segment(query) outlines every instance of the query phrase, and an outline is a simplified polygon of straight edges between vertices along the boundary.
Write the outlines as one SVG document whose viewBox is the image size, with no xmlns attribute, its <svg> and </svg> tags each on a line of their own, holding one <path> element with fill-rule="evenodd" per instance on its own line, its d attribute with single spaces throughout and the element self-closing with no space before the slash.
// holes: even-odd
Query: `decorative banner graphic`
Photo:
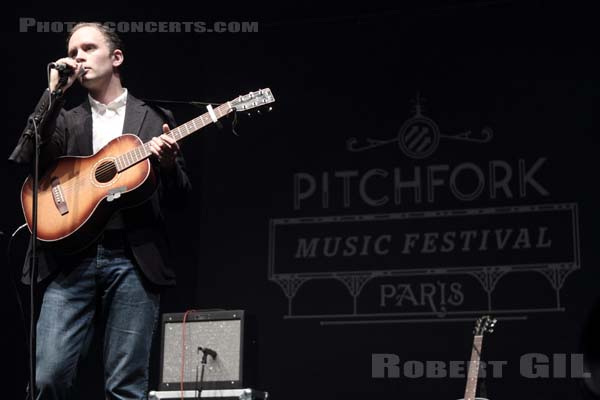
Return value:
<svg viewBox="0 0 600 400">
<path fill-rule="evenodd" d="M 403 322 L 452 317 L 466 319 L 482 313 L 521 314 L 513 318 L 524 318 L 527 313 L 564 311 L 561 305 L 561 290 L 568 275 L 581 267 L 577 203 L 548 204 L 552 198 L 548 183 L 544 181 L 548 157 L 538 155 L 508 159 L 497 156 L 489 160 L 466 161 L 454 153 L 451 164 L 424 161 L 438 149 L 441 138 L 480 144 L 490 143 L 495 134 L 487 125 L 477 134 L 469 130 L 453 135 L 443 134 L 435 121 L 424 115 L 420 97 L 416 95 L 414 115 L 403 123 L 396 137 L 386 140 L 367 138 L 363 145 L 354 136 L 345 142 L 345 149 L 350 152 L 364 152 L 395 143 L 404 155 L 418 161 L 395 166 L 351 168 L 296 172 L 293 176 L 293 211 L 338 212 L 353 209 L 371 209 L 370 214 L 270 219 L 269 279 L 280 286 L 289 302 L 286 318 L 304 318 L 331 319 L 327 323 L 371 323 L 401 317 Z M 306 311 L 303 303 L 293 303 L 305 282 L 332 280 L 331 291 L 319 294 L 327 297 L 327 306 Z M 507 204 L 501 207 L 453 209 L 448 203 L 470 204 L 474 201 Z M 426 205 L 429 210 L 400 213 L 385 213 L 375 211 L 389 206 L 416 209 Z M 506 279 L 507 285 L 497 287 L 503 277 L 528 271 L 524 279 Z M 351 301 L 350 307 L 335 308 L 339 304 L 344 304 L 349 297 Z M 431 204 L 446 210 L 431 210 Z M 347 291 L 340 291 L 340 282 Z M 326 283 L 312 287 L 323 288 Z"/>
<path fill-rule="evenodd" d="M 511 272 L 534 271 L 545 277 L 556 293 L 555 312 L 560 310 L 560 291 L 567 276 L 580 267 L 577 206 L 571 203 L 512 207 L 328 217 L 271 219 L 270 224 L 269 279 L 279 284 L 288 299 L 288 316 L 292 316 L 292 301 L 303 283 L 317 279 L 333 279 L 341 281 L 347 288 L 354 301 L 353 314 L 357 315 L 357 303 L 366 284 L 376 278 L 394 278 L 403 277 L 469 275 L 476 278 L 487 295 L 487 310 L 497 313 L 523 310 L 517 307 L 513 310 L 493 310 L 493 292 L 499 280 Z M 381 286 L 382 299 L 404 294 L 409 299 L 417 296 L 408 292 L 406 286 L 385 284 Z M 448 284 L 448 293 L 454 291 L 456 296 L 464 296 L 458 283 Z M 539 304 L 538 311 L 547 310 L 549 305 Z M 439 316 L 439 310 L 435 309 L 431 313 Z M 527 311 L 536 312 L 536 308 Z M 323 317 L 315 315 L 306 317 Z M 393 315 L 401 316 L 402 312 Z"/>
<path fill-rule="evenodd" d="M 400 149 L 405 155 L 414 159 L 422 159 L 431 156 L 437 149 L 441 138 L 465 141 L 479 143 L 486 143 L 492 140 L 493 136 L 493 130 L 488 127 L 484 127 L 479 135 L 474 135 L 471 131 L 467 131 L 453 135 L 441 134 L 438 125 L 431 119 L 423 114 L 423 109 L 419 95 L 417 95 L 415 109 L 415 115 L 403 123 L 397 137 L 389 140 L 367 139 L 368 144 L 361 146 L 357 145 L 358 141 L 356 138 L 352 138 L 347 141 L 347 150 L 355 152 L 359 152 L 382 146 L 390 143 L 397 142 Z"/>
</svg>

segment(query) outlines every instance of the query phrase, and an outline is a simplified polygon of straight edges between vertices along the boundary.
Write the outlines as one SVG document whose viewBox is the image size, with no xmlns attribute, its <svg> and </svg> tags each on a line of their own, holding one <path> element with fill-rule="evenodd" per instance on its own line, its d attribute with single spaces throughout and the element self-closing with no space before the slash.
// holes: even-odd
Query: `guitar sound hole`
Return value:
<svg viewBox="0 0 600 400">
<path fill-rule="evenodd" d="M 98 165 L 95 171 L 95 177 L 97 181 L 101 183 L 105 183 L 111 181 L 115 176 L 117 172 L 116 166 L 113 161 L 104 161 Z"/>
</svg>

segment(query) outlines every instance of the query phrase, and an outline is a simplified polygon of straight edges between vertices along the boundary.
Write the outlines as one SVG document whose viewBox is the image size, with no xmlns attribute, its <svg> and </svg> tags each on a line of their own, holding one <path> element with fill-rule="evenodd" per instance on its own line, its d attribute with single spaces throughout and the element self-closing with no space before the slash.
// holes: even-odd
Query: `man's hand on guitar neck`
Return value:
<svg viewBox="0 0 600 400">
<path fill-rule="evenodd" d="M 175 165 L 175 159 L 180 149 L 178 143 L 171 136 L 165 135 L 171 130 L 167 124 L 162 124 L 163 134 L 158 137 L 154 137 L 150 142 L 150 150 L 160 163 L 161 167 L 168 169 L 172 169 Z"/>
</svg>

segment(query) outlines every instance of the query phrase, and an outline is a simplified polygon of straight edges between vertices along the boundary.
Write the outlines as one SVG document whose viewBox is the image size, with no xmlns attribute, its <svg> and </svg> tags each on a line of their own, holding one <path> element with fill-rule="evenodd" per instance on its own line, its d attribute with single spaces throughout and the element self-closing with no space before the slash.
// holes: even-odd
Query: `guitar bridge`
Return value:
<svg viewBox="0 0 600 400">
<path fill-rule="evenodd" d="M 69 212 L 65 197 L 64 198 L 64 193 L 61 187 L 59 177 L 53 177 L 51 181 L 51 187 L 52 195 L 55 205 L 62 216 Z"/>
</svg>

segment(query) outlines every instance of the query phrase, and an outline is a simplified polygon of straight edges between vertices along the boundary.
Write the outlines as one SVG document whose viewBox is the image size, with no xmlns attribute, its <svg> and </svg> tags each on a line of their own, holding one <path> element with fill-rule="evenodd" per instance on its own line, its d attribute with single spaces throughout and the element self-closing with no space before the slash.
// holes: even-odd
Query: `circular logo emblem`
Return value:
<svg viewBox="0 0 600 400">
<path fill-rule="evenodd" d="M 428 118 L 420 116 L 409 119 L 405 122 L 401 128 L 398 135 L 398 143 L 400 148 L 404 154 L 412 158 L 419 159 L 425 158 L 429 156 L 437 149 L 440 138 L 440 133 L 438 127 L 435 122 Z"/>
</svg>

